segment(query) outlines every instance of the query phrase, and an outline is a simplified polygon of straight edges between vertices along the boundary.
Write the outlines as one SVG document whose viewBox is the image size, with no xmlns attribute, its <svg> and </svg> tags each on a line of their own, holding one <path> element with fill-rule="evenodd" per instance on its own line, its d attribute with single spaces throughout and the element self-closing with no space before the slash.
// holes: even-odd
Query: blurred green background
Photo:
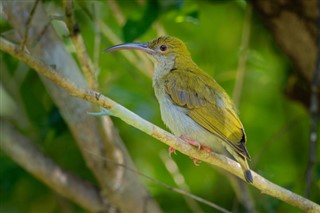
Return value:
<svg viewBox="0 0 320 213">
<path fill-rule="evenodd" d="M 115 3 L 120 11 L 115 11 L 108 1 L 75 1 L 75 17 L 80 26 L 88 51 L 100 70 L 98 77 L 101 92 L 147 120 L 165 129 L 160 117 L 159 107 L 153 93 L 151 78 L 146 73 L 152 72 L 152 67 L 145 66 L 144 70 L 138 70 L 135 64 L 130 63 L 120 52 L 101 54 L 103 49 L 114 45 L 96 20 L 100 21 L 110 28 L 115 35 L 123 41 L 148 41 L 160 35 L 166 34 L 180 38 L 187 44 L 195 62 L 218 81 L 231 97 L 237 78 L 237 69 L 242 52 L 240 50 L 247 5 L 245 1 L 237 0 L 224 1 L 220 0 L 120 0 Z M 240 117 L 246 130 L 248 141 L 247 146 L 252 158 L 251 168 L 266 178 L 299 194 L 303 194 L 305 185 L 304 176 L 308 160 L 309 134 L 309 111 L 299 103 L 291 101 L 285 96 L 284 92 L 290 73 L 295 71 L 254 12 L 249 22 L 251 29 L 243 84 L 239 106 Z M 19 61 L 1 52 L 1 85 L 10 78 L 15 84 L 14 93 L 8 92 L 1 87 L 1 115 L 9 117 L 20 111 L 26 114 L 33 125 L 27 129 L 21 129 L 22 133 L 33 140 L 42 151 L 65 168 L 90 181 L 95 181 L 86 167 L 81 155 L 55 105 L 48 95 L 37 74 Z M 0 212 L 6 213 L 23 212 L 37 213 L 44 212 L 86 212 L 80 208 L 62 198 L 29 174 L 1 152 L 0 157 Z M 179 153 L 173 157 L 192 193 L 204 198 L 234 212 L 244 212 L 243 208 L 237 203 L 235 193 L 228 180 L 223 173 L 203 163 L 199 167 L 195 167 L 189 157 Z M 148 176 L 172 186 L 176 186 L 172 176 L 167 170 L 161 157 L 168 147 L 116 118 L 112 118 L 138 170 Z M 141 177 L 142 181 L 165 212 L 192 212 L 182 196 Z M 301 212 L 289 205 L 271 197 L 261 194 L 256 188 L 250 188 L 258 212 Z M 52 21 L 54 26 L 69 51 L 73 51 L 72 43 L 61 21 Z M 64 14 L 61 1 L 44 0 L 48 13 Z M 316 170 L 317 187 L 312 190 L 311 200 L 320 203 L 319 186 L 320 168 L 318 163 Z M 1 33 L 10 30 L 10 25 L 1 18 Z M 96 55 L 94 45 L 96 36 L 100 36 L 99 55 Z M 203 212 L 215 212 L 217 211 L 200 203 Z"/>
</svg>

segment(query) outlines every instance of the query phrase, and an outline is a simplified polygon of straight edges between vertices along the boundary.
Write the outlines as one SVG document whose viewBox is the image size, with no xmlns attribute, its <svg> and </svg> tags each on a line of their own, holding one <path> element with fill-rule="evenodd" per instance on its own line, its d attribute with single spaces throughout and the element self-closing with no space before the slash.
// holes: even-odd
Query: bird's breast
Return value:
<svg viewBox="0 0 320 213">
<path fill-rule="evenodd" d="M 191 140 L 195 140 L 202 144 L 212 148 L 217 152 L 223 152 L 224 149 L 221 142 L 218 142 L 219 139 L 215 136 L 202 127 L 187 115 L 189 111 L 189 109 L 176 105 L 172 102 L 170 96 L 166 93 L 164 85 L 159 82 L 154 82 L 154 86 L 155 94 L 160 106 L 161 117 L 166 126 L 171 130 L 173 134 L 179 137 L 183 135 L 184 136 Z"/>
</svg>

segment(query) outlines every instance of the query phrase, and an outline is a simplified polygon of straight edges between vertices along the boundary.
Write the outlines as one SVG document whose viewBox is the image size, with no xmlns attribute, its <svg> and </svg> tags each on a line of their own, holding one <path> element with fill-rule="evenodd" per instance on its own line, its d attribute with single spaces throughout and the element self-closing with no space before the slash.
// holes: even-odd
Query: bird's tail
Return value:
<svg viewBox="0 0 320 213">
<path fill-rule="evenodd" d="M 251 173 L 250 168 L 248 164 L 247 159 L 245 157 L 241 156 L 238 155 L 236 158 L 240 165 L 243 171 L 243 172 L 245 179 L 248 183 L 252 183 L 253 182 L 253 178 Z"/>
<path fill-rule="evenodd" d="M 248 162 L 246 156 L 242 155 L 238 153 L 231 147 L 227 146 L 227 150 L 239 163 L 243 171 L 244 176 L 245 180 L 249 183 L 252 183 L 253 181 L 253 179 Z"/>
</svg>

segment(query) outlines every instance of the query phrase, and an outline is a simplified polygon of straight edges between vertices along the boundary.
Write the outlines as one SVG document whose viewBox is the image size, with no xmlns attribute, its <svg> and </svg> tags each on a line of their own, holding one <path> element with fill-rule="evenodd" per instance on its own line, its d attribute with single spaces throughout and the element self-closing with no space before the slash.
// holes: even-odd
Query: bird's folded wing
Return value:
<svg viewBox="0 0 320 213">
<path fill-rule="evenodd" d="M 205 74 L 199 75 L 187 70 L 176 70 L 169 73 L 166 83 L 166 92 L 171 98 L 173 103 L 180 106 L 188 109 L 187 115 L 204 128 L 228 144 L 235 149 L 237 153 L 246 158 L 250 158 L 245 146 L 245 134 L 241 123 L 233 108 L 233 105 L 224 91 L 212 78 Z"/>
</svg>

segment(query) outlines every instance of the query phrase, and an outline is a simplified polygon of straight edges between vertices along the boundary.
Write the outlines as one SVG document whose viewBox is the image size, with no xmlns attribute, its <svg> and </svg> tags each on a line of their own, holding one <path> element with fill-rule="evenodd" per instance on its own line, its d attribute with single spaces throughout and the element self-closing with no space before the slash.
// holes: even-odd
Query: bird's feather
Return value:
<svg viewBox="0 0 320 213">
<path fill-rule="evenodd" d="M 246 158 L 250 158 L 245 146 L 245 134 L 241 123 L 235 111 L 232 103 L 228 96 L 223 94 L 226 92 L 209 76 L 200 70 L 196 72 L 186 69 L 177 69 L 168 73 L 165 84 L 166 92 L 171 98 L 173 103 L 187 109 L 186 114 L 201 126 L 234 148 L 239 155 Z"/>
</svg>

